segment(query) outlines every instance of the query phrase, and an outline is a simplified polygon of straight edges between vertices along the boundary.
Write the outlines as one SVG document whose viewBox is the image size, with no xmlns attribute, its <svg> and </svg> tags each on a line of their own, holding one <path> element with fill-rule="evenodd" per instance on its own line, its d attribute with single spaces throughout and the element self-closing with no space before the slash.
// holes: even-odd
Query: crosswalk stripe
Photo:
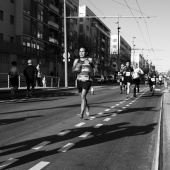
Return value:
<svg viewBox="0 0 170 170">
<path fill-rule="evenodd" d="M 110 111 L 110 109 L 105 109 L 107 110 L 103 110 L 106 111 Z"/>
<path fill-rule="evenodd" d="M 94 126 L 94 128 L 98 128 L 102 126 L 104 124 L 98 124 Z"/>
<path fill-rule="evenodd" d="M 65 152 L 71 148 L 71 147 L 75 145 L 74 143 L 69 143 L 67 144 L 57 151 L 61 152 Z"/>
<path fill-rule="evenodd" d="M 70 132 L 70 130 L 67 130 L 63 131 L 58 134 L 59 136 L 63 136 L 68 133 Z"/>
<path fill-rule="evenodd" d="M 102 121 L 108 121 L 112 118 L 107 118 Z"/>
</svg>

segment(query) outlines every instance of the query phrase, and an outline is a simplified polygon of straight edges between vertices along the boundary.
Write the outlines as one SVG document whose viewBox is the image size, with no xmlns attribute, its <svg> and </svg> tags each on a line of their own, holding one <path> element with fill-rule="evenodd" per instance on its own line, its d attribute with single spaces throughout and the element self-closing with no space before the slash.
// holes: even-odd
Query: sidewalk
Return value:
<svg viewBox="0 0 170 170">
<path fill-rule="evenodd" d="M 161 158 L 163 159 L 159 161 L 161 161 L 160 164 L 162 164 L 162 168 L 160 169 L 165 170 L 170 170 L 170 91 L 169 91 L 170 89 L 166 89 L 164 92 L 163 103 L 162 121 L 162 149 Z"/>
</svg>

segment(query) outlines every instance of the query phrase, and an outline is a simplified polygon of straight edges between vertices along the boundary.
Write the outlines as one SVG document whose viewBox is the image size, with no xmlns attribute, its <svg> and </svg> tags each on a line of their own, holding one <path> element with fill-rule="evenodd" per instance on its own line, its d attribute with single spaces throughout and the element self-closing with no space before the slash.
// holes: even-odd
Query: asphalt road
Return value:
<svg viewBox="0 0 170 170">
<path fill-rule="evenodd" d="M 160 116 L 161 98 L 163 89 L 157 88 L 156 95 L 152 97 L 147 87 L 142 86 L 137 98 L 131 98 L 127 101 L 125 93 L 121 95 L 118 87 L 108 87 L 104 89 L 95 90 L 95 95 L 88 95 L 88 101 L 90 105 L 90 119 L 85 116 L 83 120 L 76 116 L 80 111 L 80 97 L 74 89 L 60 94 L 53 89 L 47 92 L 52 95 L 42 94 L 37 97 L 28 100 L 22 99 L 0 101 L 0 163 L 0 169 L 19 170 L 38 170 L 42 169 L 51 170 L 97 170 L 101 169 L 112 170 L 146 170 L 151 169 L 155 155 L 156 142 L 158 135 L 158 125 Z"/>
</svg>

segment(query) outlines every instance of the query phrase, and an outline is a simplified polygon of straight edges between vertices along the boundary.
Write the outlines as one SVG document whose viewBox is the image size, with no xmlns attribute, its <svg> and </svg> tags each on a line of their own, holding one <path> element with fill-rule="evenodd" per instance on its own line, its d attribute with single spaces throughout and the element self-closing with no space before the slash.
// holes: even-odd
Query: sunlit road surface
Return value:
<svg viewBox="0 0 170 170">
<path fill-rule="evenodd" d="M 151 168 L 155 154 L 156 140 L 158 136 L 158 124 L 160 116 L 161 98 L 163 89 L 157 88 L 156 94 L 152 97 L 148 87 L 142 86 L 139 93 L 136 98 L 132 97 L 132 92 L 130 100 L 126 100 L 125 92 L 121 95 L 118 87 L 110 87 L 107 89 L 102 89 L 96 90 L 94 95 L 88 94 L 88 102 L 90 106 L 90 117 L 84 116 L 84 120 L 76 116 L 80 111 L 80 96 L 73 90 L 59 96 L 55 95 L 49 97 L 42 94 L 39 98 L 10 100 L 1 101 L 0 106 L 0 169 L 21 170 L 39 170 L 43 169 L 50 170 L 97 170 L 101 169 L 118 170 L 146 170 Z M 54 94 L 55 90 L 50 92 Z"/>
</svg>

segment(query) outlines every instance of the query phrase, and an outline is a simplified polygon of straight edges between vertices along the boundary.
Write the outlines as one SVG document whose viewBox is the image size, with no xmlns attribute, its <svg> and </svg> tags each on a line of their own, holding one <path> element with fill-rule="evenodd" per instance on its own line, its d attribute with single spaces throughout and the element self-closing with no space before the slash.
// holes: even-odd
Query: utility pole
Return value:
<svg viewBox="0 0 170 170">
<path fill-rule="evenodd" d="M 119 70 L 119 64 L 120 54 L 120 50 L 119 45 L 120 47 L 120 43 L 119 40 L 120 42 L 119 33 L 120 32 L 119 29 L 120 31 L 121 27 L 119 27 L 119 19 L 118 22 L 118 29 L 117 27 L 118 31 L 118 53 L 117 64 Z"/>
<path fill-rule="evenodd" d="M 137 37 L 133 37 L 133 64 L 135 64 L 135 53 L 134 46 L 135 46 L 134 43 L 134 39 Z"/>
<path fill-rule="evenodd" d="M 66 17 L 66 0 L 64 0 L 64 47 L 65 51 L 64 49 L 65 61 L 65 87 L 68 87 L 68 59 L 67 44 L 67 32 Z"/>
</svg>

